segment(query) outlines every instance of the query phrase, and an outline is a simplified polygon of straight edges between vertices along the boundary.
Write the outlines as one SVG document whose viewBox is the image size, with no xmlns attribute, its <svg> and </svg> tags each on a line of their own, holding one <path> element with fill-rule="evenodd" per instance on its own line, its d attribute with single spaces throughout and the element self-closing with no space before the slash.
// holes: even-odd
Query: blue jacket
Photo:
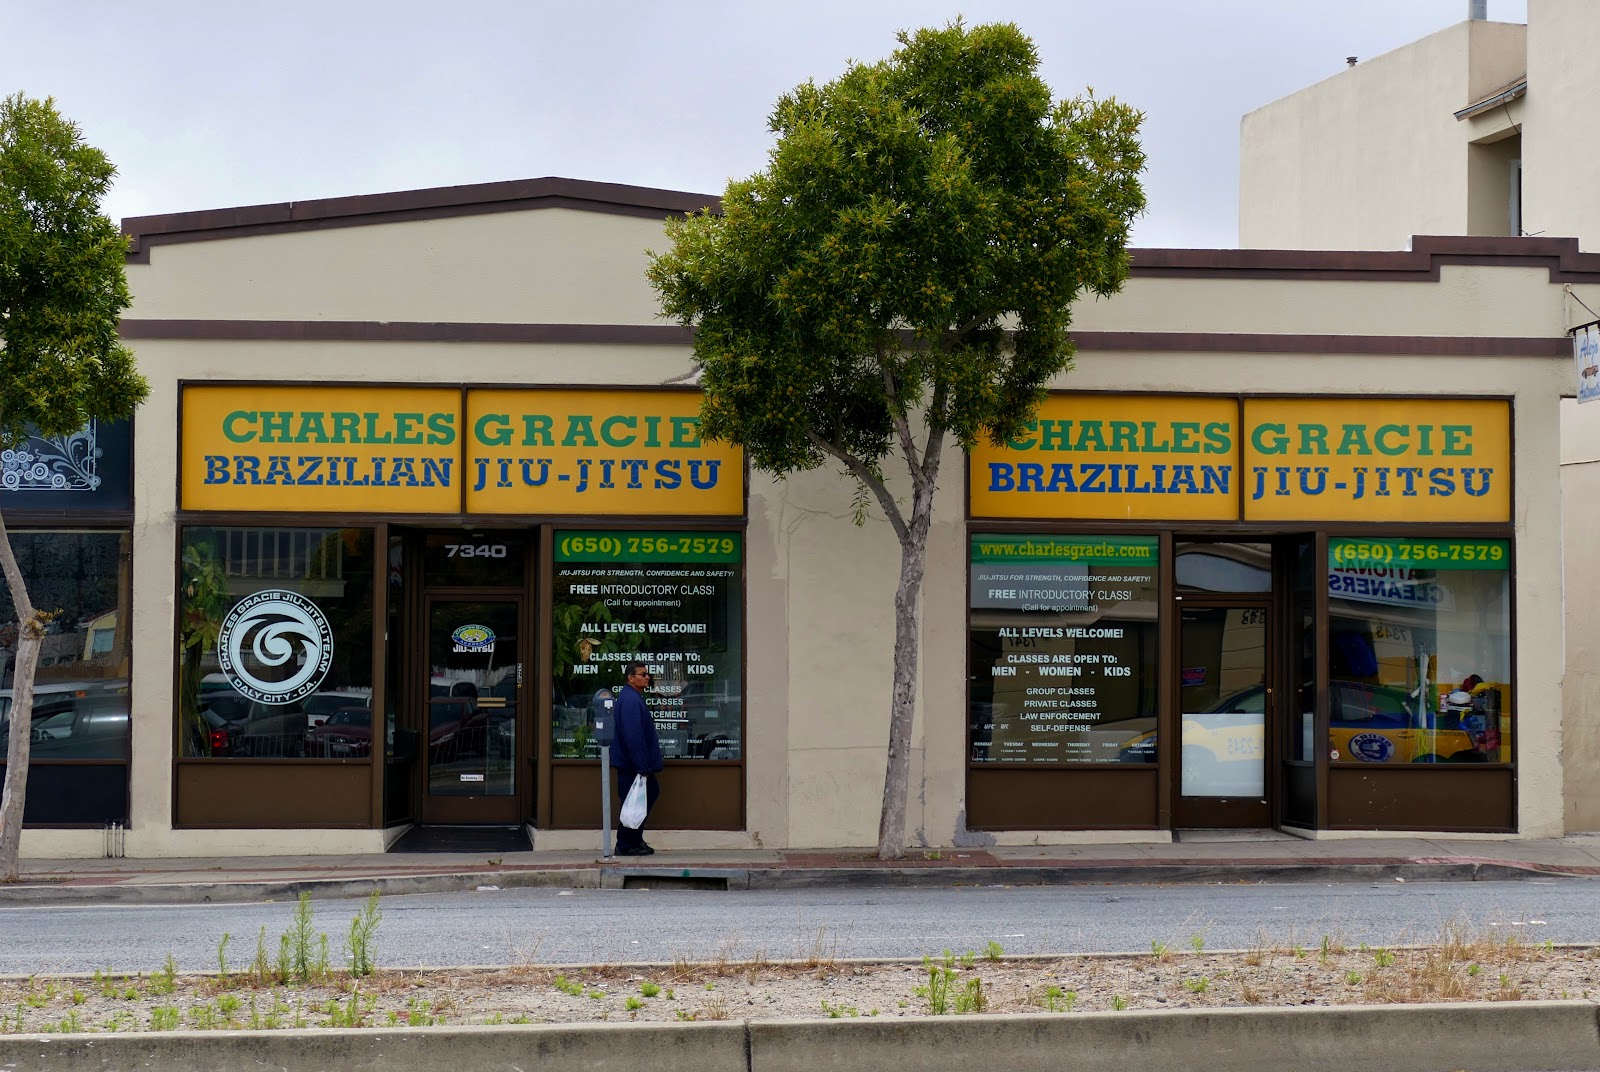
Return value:
<svg viewBox="0 0 1600 1072">
<path fill-rule="evenodd" d="M 612 767 L 638 772 L 660 772 L 664 765 L 654 721 L 640 693 L 631 686 L 625 685 L 616 693 L 614 742 L 611 747 Z"/>
</svg>

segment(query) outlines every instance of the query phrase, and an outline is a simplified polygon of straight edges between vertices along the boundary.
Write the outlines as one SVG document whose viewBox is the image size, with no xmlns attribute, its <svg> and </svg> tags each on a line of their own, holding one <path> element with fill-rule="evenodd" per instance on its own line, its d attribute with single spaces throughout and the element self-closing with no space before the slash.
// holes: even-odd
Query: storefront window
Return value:
<svg viewBox="0 0 1600 1072">
<path fill-rule="evenodd" d="M 1034 535 L 973 535 L 971 539 L 970 620 L 970 757 L 975 762 L 1062 764 L 1078 762 L 1154 762 L 1158 685 L 1157 632 L 1158 542 L 1154 537 L 1077 537 Z"/>
<path fill-rule="evenodd" d="M 1510 541 L 1485 539 L 1334 539 L 1329 540 L 1329 614 L 1330 760 L 1351 763 L 1477 763 L 1510 761 L 1512 670 L 1510 643 Z"/>
<path fill-rule="evenodd" d="M 181 665 L 178 710 L 181 756 L 216 758 L 360 758 L 372 755 L 373 533 L 367 529 L 243 528 L 186 528 L 182 538 L 180 632 Z"/>
<path fill-rule="evenodd" d="M 41 645 L 33 698 L 31 755 L 34 762 L 61 759 L 126 759 L 129 751 L 130 707 L 129 682 L 128 579 L 129 533 L 123 532 L 17 531 L 9 536 L 35 608 L 55 614 Z M 0 683 L 0 742 L 8 731 L 17 644 L 16 615 L 8 588 L 0 586 L 0 660 L 5 661 Z"/>
<path fill-rule="evenodd" d="M 628 531 L 563 531 L 555 534 L 552 657 L 553 683 L 553 754 L 558 758 L 597 758 L 589 714 L 596 691 L 621 689 L 623 664 L 636 658 L 647 663 L 655 681 L 646 694 L 666 759 L 735 760 L 742 756 L 743 631 L 741 590 L 742 535 L 732 532 Z"/>
</svg>

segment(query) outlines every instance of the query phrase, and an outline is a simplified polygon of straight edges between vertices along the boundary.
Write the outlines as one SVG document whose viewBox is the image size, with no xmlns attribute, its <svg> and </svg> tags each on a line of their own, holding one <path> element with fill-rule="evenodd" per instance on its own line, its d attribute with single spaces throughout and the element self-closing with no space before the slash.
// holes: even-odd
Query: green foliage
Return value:
<svg viewBox="0 0 1600 1072">
<path fill-rule="evenodd" d="M 347 941 L 347 952 L 352 976 L 362 977 L 371 975 L 375 969 L 372 945 L 376 929 L 383 916 L 379 908 L 380 892 L 374 889 L 369 896 L 363 909 L 352 920 Z"/>
<path fill-rule="evenodd" d="M 659 985 L 651 982 L 645 982 L 641 984 L 640 991 L 641 995 L 646 998 L 653 998 L 661 994 L 662 990 Z"/>
<path fill-rule="evenodd" d="M 268 956 L 266 938 L 266 928 L 263 924 L 258 933 L 258 940 L 255 955 L 249 968 L 249 972 L 256 986 L 272 986 L 276 978 Z"/>
<path fill-rule="evenodd" d="M 1004 953 L 1003 947 L 997 941 L 991 940 L 986 944 L 985 950 L 985 954 L 986 959 L 993 963 L 998 961 L 1003 957 Z"/>
<path fill-rule="evenodd" d="M 644 1001 L 639 997 L 632 995 L 628 995 L 625 999 L 624 1005 L 626 1010 L 630 1012 L 635 1012 L 644 1007 Z"/>
<path fill-rule="evenodd" d="M 900 46 L 887 61 L 852 64 L 832 83 L 803 83 L 778 101 L 768 123 L 777 140 L 765 171 L 728 184 L 718 212 L 703 211 L 668 223 L 669 252 L 651 255 L 648 273 L 665 315 L 696 329 L 693 346 L 702 389 L 701 436 L 742 445 L 754 466 L 777 476 L 840 463 L 856 483 L 855 518 L 865 520 L 863 487 L 875 497 L 902 546 L 901 591 L 897 592 L 897 676 L 914 657 L 924 553 L 940 466 L 948 438 L 969 449 L 983 439 L 999 444 L 1015 437 L 1032 417 L 1051 379 L 1071 367 L 1071 304 L 1086 291 L 1111 295 L 1126 279 L 1128 228 L 1144 207 L 1138 111 L 1089 96 L 1053 103 L 1033 42 L 1011 23 L 967 27 L 957 23 L 899 35 Z M 893 706 L 878 851 L 892 857 L 901 854 L 913 699 L 897 696 Z M 884 478 L 883 461 L 897 452 L 911 481 L 911 509 L 904 511 Z"/>
<path fill-rule="evenodd" d="M 1119 289 L 1127 274 L 1126 243 L 1131 220 L 1144 209 L 1138 111 L 1094 96 L 1053 102 L 1032 41 L 1010 23 L 968 27 L 958 23 L 899 35 L 900 47 L 885 62 L 852 64 L 832 83 L 805 82 L 779 100 L 768 122 L 777 139 L 767 170 L 728 185 L 719 215 L 704 212 L 670 223 L 671 252 L 652 255 L 649 275 L 667 315 L 698 328 L 694 352 L 703 369 L 702 434 L 744 445 L 757 467 L 778 474 L 818 467 L 836 450 L 868 465 L 887 456 L 897 443 L 894 419 L 921 403 L 930 425 L 968 448 L 984 437 L 1003 443 L 1029 419 L 1047 381 L 1070 365 L 1070 304 L 1086 289 L 1105 296 Z"/>
<path fill-rule="evenodd" d="M 1124 1011 L 1129 1006 L 1126 998 L 1121 995 L 1113 995 L 1112 1002 L 1112 1008 L 1116 1011 Z"/>
<path fill-rule="evenodd" d="M 982 978 L 975 976 L 966 980 L 964 984 L 956 993 L 955 1010 L 958 1014 L 981 1013 L 987 1009 L 988 1001 L 983 989 Z"/>
<path fill-rule="evenodd" d="M 123 271 L 127 242 L 117 226 L 99 208 L 116 171 L 102 151 L 84 142 L 80 129 L 57 112 L 53 99 L 33 100 L 19 93 L 0 100 L 0 324 L 0 446 L 13 447 L 32 432 L 53 437 L 75 432 L 91 418 L 114 420 L 127 417 L 148 394 L 148 385 L 135 369 L 132 352 L 121 344 L 116 327 L 131 299 Z"/>
<path fill-rule="evenodd" d="M 857 1007 L 841 1004 L 832 1004 L 824 999 L 821 1003 L 822 1009 L 828 1018 L 832 1019 L 847 1018 L 858 1018 L 861 1014 Z"/>
<path fill-rule="evenodd" d="M 150 1016 L 150 1031 L 170 1031 L 177 1030 L 181 1022 L 181 1011 L 175 1006 L 168 1005 L 152 1008 Z"/>
<path fill-rule="evenodd" d="M 950 1010 L 950 1000 L 951 986 L 957 975 L 954 956 L 946 949 L 940 962 L 924 955 L 923 965 L 927 975 L 927 984 L 914 987 L 914 993 L 927 1001 L 930 1015 L 946 1015 Z"/>
<path fill-rule="evenodd" d="M 1209 989 L 1210 981 L 1208 977 L 1204 976 L 1200 976 L 1196 978 L 1186 980 L 1184 984 L 1187 989 L 1194 993 L 1204 993 Z"/>
<path fill-rule="evenodd" d="M 175 960 L 169 952 L 163 968 L 153 974 L 149 987 L 150 993 L 163 996 L 172 994 L 175 990 L 177 974 Z"/>
<path fill-rule="evenodd" d="M 320 959 L 313 954 L 313 947 L 316 943 L 317 933 L 314 928 L 310 894 L 302 891 L 298 900 L 290 929 L 284 934 L 280 948 L 280 964 L 286 963 L 286 969 L 281 972 L 286 979 L 291 978 L 303 985 L 314 981 L 321 977 L 317 969 L 326 962 L 326 936 L 322 936 L 323 953 Z"/>
<path fill-rule="evenodd" d="M 229 984 L 229 974 L 227 960 L 227 949 L 231 936 L 228 932 L 224 932 L 219 940 L 217 949 L 218 979 L 219 986 L 226 988 Z"/>
</svg>

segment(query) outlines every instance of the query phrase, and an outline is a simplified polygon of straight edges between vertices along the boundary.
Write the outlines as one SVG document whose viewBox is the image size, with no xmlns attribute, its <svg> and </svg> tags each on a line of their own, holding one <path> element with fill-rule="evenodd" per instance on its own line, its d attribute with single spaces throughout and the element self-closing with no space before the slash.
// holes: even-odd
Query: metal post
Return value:
<svg viewBox="0 0 1600 1072">
<path fill-rule="evenodd" d="M 609 744 L 601 744 L 600 749 L 602 836 L 602 858 L 609 860 L 612 856 L 612 838 L 610 808 L 610 799 L 611 795 L 610 782 Z"/>
<path fill-rule="evenodd" d="M 610 805 L 610 746 L 614 738 L 615 727 L 614 716 L 614 693 L 608 688 L 602 688 L 593 695 L 590 708 L 593 731 L 593 742 L 598 746 L 601 776 L 602 858 L 611 859 L 612 847 Z"/>
</svg>

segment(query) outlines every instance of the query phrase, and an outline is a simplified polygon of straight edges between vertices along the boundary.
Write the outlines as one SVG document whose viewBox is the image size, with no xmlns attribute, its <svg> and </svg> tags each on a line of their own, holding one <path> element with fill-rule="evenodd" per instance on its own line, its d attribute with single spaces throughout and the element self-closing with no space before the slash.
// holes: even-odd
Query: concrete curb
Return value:
<svg viewBox="0 0 1600 1072">
<path fill-rule="evenodd" d="M 151 1067 L 178 1072 L 242 1072 L 263 1067 L 384 1072 L 458 1072 L 465 1067 L 647 1068 L 654 1072 L 812 1072 L 913 1066 L 921 1072 L 970 1072 L 974 1068 L 1003 1068 L 1011 1072 L 1055 1072 L 1068 1065 L 1077 1072 L 1182 1072 L 1221 1067 L 1237 1072 L 1423 1072 L 1466 1067 L 1481 1072 L 1600 1068 L 1600 1023 L 1594 1003 L 1565 1001 L 1118 1013 L 670 1024 L 232 1032 L 195 1032 L 0 1036 L 0 1067 L 75 1072 Z"/>
<path fill-rule="evenodd" d="M 376 888 L 386 895 L 464 892 L 486 885 L 498 888 L 625 888 L 754 890 L 980 886 L 1293 883 L 1476 881 L 1595 877 L 1517 862 L 1399 863 L 1290 863 L 1266 861 L 1249 865 L 1135 863 L 987 867 L 749 868 L 596 866 L 418 875 L 387 875 L 254 881 L 47 883 L 0 886 L 0 905 L 231 903 L 271 900 L 296 900 L 303 891 L 316 899 L 364 897 Z"/>
</svg>

